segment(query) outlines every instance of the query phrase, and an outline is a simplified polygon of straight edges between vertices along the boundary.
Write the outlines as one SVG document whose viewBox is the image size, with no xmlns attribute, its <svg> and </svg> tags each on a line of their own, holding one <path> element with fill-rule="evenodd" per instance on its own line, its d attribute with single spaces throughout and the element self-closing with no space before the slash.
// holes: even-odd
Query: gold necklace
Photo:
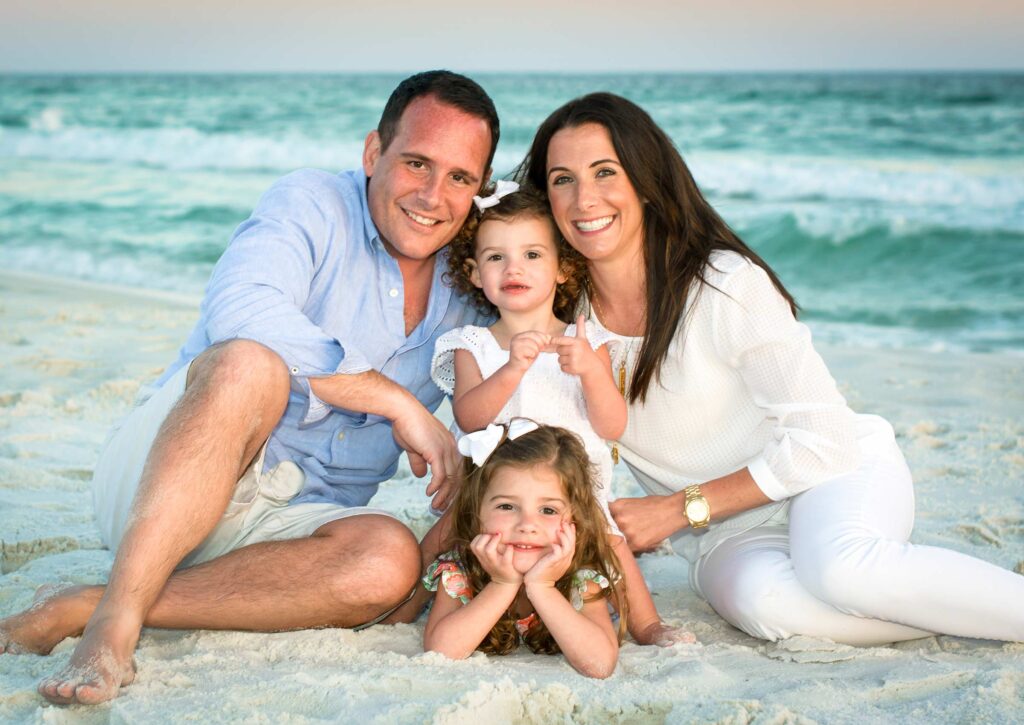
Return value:
<svg viewBox="0 0 1024 725">
<path fill-rule="evenodd" d="M 636 336 L 631 336 L 628 344 L 621 358 L 617 374 L 617 386 L 620 393 L 625 399 L 626 393 L 627 362 L 636 338 Z M 593 307 L 599 318 L 604 317 L 604 312 L 602 307 L 599 302 L 595 291 L 590 297 Z M 614 464 L 618 464 L 619 460 L 618 444 L 617 441 L 612 443 L 611 456 Z"/>
</svg>

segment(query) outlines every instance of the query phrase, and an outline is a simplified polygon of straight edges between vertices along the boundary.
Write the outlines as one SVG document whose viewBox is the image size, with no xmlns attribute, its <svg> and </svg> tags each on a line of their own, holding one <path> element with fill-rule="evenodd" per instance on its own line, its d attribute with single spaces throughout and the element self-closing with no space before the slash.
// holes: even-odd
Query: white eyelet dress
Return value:
<svg viewBox="0 0 1024 725">
<path fill-rule="evenodd" d="M 589 421 L 580 377 L 562 372 L 555 352 L 542 352 L 526 373 L 512 396 L 493 423 L 506 424 L 514 417 L 529 418 L 540 424 L 562 427 L 575 433 L 582 439 L 594 471 L 594 492 L 614 534 L 622 535 L 608 511 L 608 494 L 612 478 L 612 461 L 609 447 L 594 431 Z M 466 326 L 449 331 L 437 340 L 431 370 L 432 379 L 446 394 L 451 395 L 454 389 L 454 354 L 456 349 L 464 349 L 472 354 L 485 380 L 509 361 L 509 351 L 501 348 L 491 332 L 486 327 Z M 586 327 L 587 339 L 595 350 L 604 345 L 618 345 L 610 333 L 589 322 Z M 573 337 L 576 333 L 576 324 L 569 324 L 563 335 Z"/>
</svg>

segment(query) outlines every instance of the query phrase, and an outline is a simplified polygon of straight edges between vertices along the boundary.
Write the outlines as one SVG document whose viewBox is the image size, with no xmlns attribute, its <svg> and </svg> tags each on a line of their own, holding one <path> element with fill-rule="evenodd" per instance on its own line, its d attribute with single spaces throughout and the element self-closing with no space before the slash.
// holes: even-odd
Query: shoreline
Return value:
<svg viewBox="0 0 1024 725">
<path fill-rule="evenodd" d="M 562 659 L 519 652 L 507 657 L 474 656 L 458 663 L 421 651 L 422 622 L 357 632 L 330 629 L 271 634 L 145 629 L 139 645 L 139 679 L 108 707 L 53 709 L 34 693 L 37 679 L 65 664 L 76 640 L 65 640 L 50 656 L 0 655 L 0 720 L 13 723 L 47 720 L 143 722 L 191 718 L 221 723 L 262 718 L 306 722 L 348 718 L 371 722 L 572 721 L 591 722 L 784 722 L 1011 721 L 1024 719 L 1024 645 L 938 636 L 888 647 L 854 648 L 802 636 L 774 644 L 755 640 L 731 628 L 689 589 L 685 561 L 663 550 L 639 560 L 664 617 L 694 631 L 701 643 L 664 649 L 624 644 L 616 674 L 601 683 L 580 677 Z M 0 617 L 27 606 L 36 587 L 46 582 L 93 583 L 103 581 L 111 563 L 92 524 L 89 476 L 109 425 L 128 410 L 136 391 L 169 364 L 197 318 L 199 297 L 21 273 L 0 272 L 0 356 L 0 607 Z M 912 542 L 948 546 L 1024 573 L 1024 388 L 1024 358 L 996 353 L 936 353 L 823 346 L 819 348 L 854 410 L 879 414 L 891 421 L 917 480 L 918 518 Z M 416 530 L 429 521 L 422 483 L 413 479 L 404 461 L 395 479 L 382 485 L 374 504 L 389 508 Z M 637 489 L 621 466 L 613 484 L 613 495 L 633 495 Z"/>
</svg>

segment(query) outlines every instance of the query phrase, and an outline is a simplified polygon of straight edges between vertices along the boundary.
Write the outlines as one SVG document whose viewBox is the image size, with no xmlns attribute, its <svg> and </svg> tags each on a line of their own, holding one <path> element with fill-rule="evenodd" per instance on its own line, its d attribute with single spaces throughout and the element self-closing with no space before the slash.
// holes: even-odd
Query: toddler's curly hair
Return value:
<svg viewBox="0 0 1024 725">
<path fill-rule="evenodd" d="M 482 290 L 474 285 L 470 278 L 470 261 L 475 259 L 477 233 L 482 224 L 489 221 L 509 222 L 523 218 L 532 218 L 547 221 L 550 227 L 560 265 L 560 270 L 566 278 L 565 282 L 557 286 L 553 308 L 556 317 L 567 324 L 573 322 L 580 296 L 585 287 L 587 275 L 585 258 L 565 241 L 555 223 L 546 198 L 532 187 L 525 186 L 518 191 L 503 197 L 498 204 L 481 212 L 474 207 L 466 223 L 449 246 L 445 281 L 458 292 L 468 297 L 479 310 L 493 315 L 497 313 L 496 307 L 487 299 Z M 482 194 L 493 193 L 493 183 Z"/>
</svg>

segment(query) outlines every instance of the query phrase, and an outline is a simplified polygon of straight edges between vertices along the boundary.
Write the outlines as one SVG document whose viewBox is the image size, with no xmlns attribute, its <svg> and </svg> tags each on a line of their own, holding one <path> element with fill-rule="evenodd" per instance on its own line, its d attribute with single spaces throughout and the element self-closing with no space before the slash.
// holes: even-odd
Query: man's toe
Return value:
<svg viewBox="0 0 1024 725">
<path fill-rule="evenodd" d="M 63 684 L 62 680 L 56 677 L 52 677 L 42 680 L 37 689 L 40 695 L 49 701 L 58 704 L 67 704 L 71 702 L 71 698 L 60 694 L 60 685 Z"/>
<path fill-rule="evenodd" d="M 83 683 L 77 687 L 75 691 L 74 700 L 82 704 L 91 705 L 102 703 L 114 698 L 116 696 L 118 688 L 102 681 Z"/>
</svg>

